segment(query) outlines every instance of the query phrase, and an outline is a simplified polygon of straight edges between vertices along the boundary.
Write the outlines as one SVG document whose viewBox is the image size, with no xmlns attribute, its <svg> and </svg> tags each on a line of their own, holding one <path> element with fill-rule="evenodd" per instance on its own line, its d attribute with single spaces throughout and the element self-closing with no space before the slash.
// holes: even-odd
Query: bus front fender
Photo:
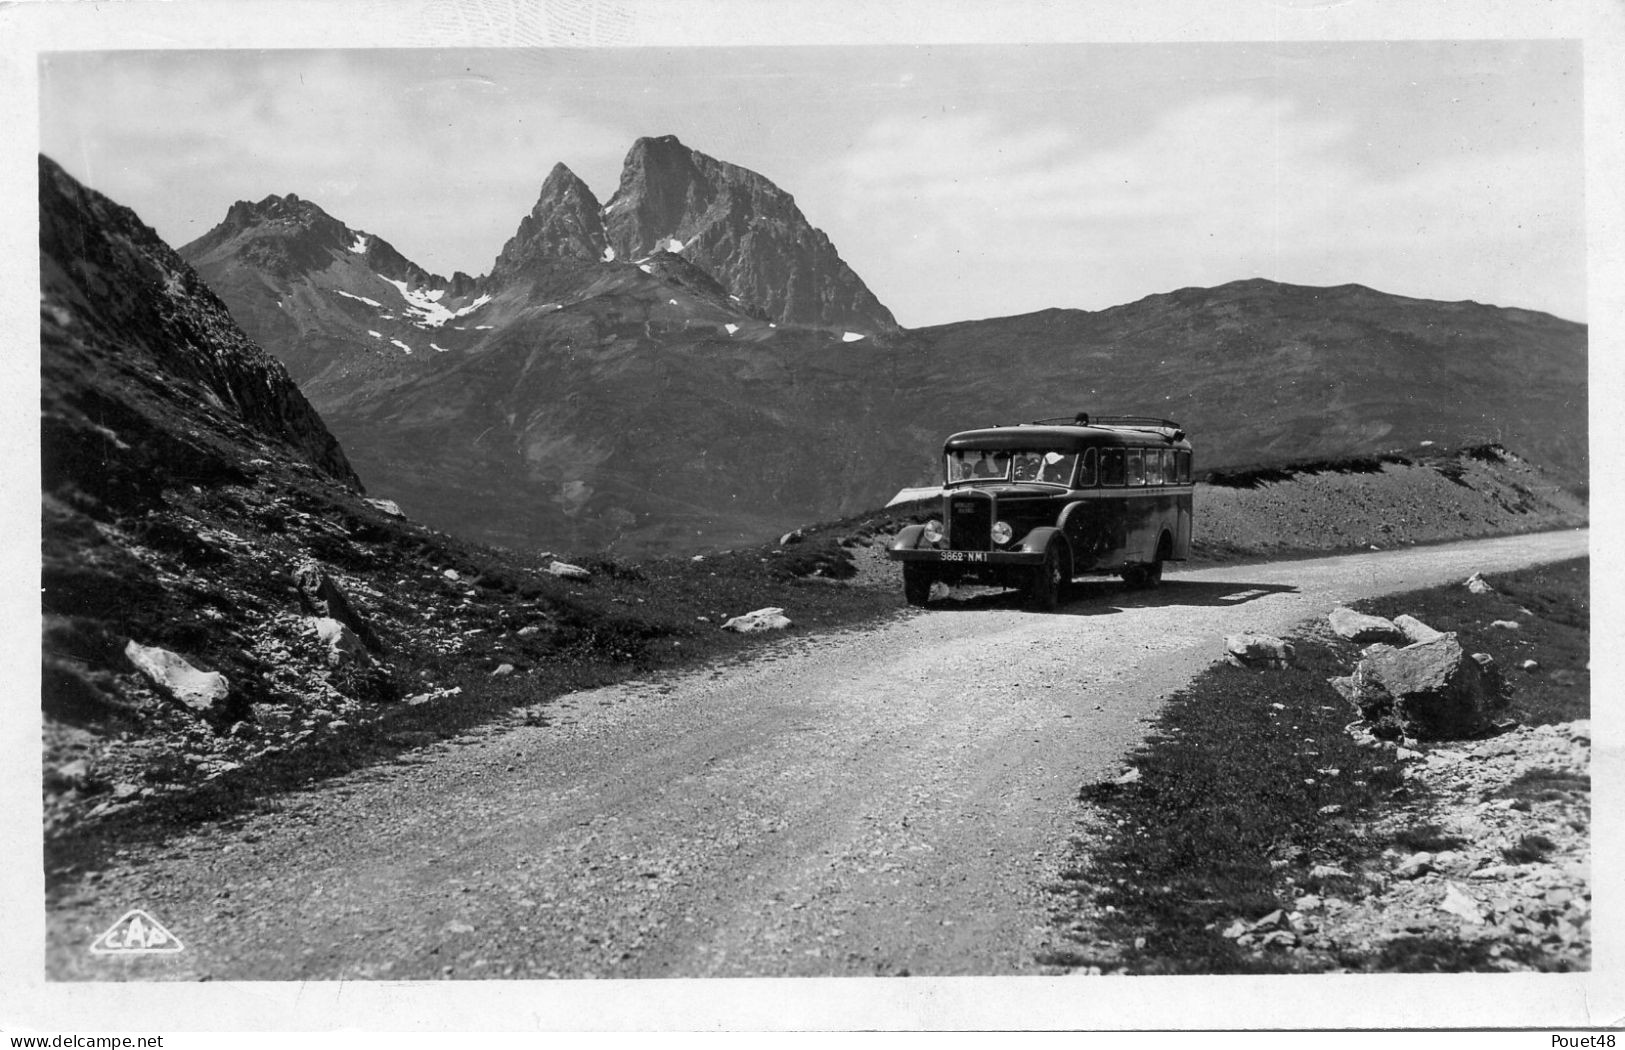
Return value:
<svg viewBox="0 0 1625 1050">
<path fill-rule="evenodd" d="M 891 550 L 913 550 L 921 547 L 925 529 L 924 524 L 914 524 L 906 527 L 899 532 L 890 547 Z"/>
<path fill-rule="evenodd" d="M 1057 527 L 1044 526 L 1034 529 L 1024 537 L 1019 548 L 1022 553 L 1043 554 L 1052 544 L 1057 544 L 1070 565 L 1071 557 L 1070 544 L 1062 530 Z"/>
</svg>

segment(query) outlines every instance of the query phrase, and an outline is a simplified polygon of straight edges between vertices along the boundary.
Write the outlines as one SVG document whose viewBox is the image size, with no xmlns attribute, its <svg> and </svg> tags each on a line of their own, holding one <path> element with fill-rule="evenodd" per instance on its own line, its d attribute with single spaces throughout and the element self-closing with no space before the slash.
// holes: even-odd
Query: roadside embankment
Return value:
<svg viewBox="0 0 1625 1050">
<path fill-rule="evenodd" d="M 1195 556 L 1202 561 L 1238 556 L 1392 547 L 1577 526 L 1587 523 L 1586 501 L 1561 487 L 1548 473 L 1498 446 L 1486 446 L 1411 460 L 1398 457 L 1307 469 L 1276 468 L 1214 475 L 1214 482 L 1196 486 Z"/>
</svg>

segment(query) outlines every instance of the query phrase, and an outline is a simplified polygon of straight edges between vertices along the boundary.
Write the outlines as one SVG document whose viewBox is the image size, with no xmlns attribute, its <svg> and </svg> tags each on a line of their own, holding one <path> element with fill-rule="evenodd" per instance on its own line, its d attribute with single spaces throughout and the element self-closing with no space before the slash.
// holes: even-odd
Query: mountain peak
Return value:
<svg viewBox="0 0 1625 1050">
<path fill-rule="evenodd" d="M 255 223 L 292 220 L 307 226 L 339 224 L 316 204 L 302 199 L 294 193 L 283 195 L 268 195 L 257 203 L 241 200 L 235 202 L 227 212 L 227 222 L 241 228 Z"/>
<path fill-rule="evenodd" d="M 606 246 L 599 202 L 588 186 L 563 162 L 555 164 L 542 184 L 536 203 L 501 251 L 492 269 L 491 280 L 496 281 L 509 277 L 530 266 L 568 260 L 595 262 L 604 259 Z"/>
<path fill-rule="evenodd" d="M 380 275 L 417 285 L 444 286 L 445 280 L 418 267 L 382 238 L 350 227 L 314 203 L 291 193 L 280 196 L 271 194 L 256 203 L 240 200 L 230 206 L 223 221 L 204 235 L 178 249 L 181 255 L 195 264 L 217 253 L 241 253 L 272 273 L 282 276 L 325 270 L 337 260 L 358 257 Z"/>
<path fill-rule="evenodd" d="M 898 328 L 891 314 L 840 257 L 826 235 L 812 226 L 796 205 L 793 197 L 762 175 L 689 148 L 672 135 L 638 138 L 627 155 L 618 189 L 604 209 L 606 243 L 620 258 L 645 258 L 660 248 L 676 252 L 714 277 L 743 301 L 757 305 L 772 319 L 789 324 L 852 327 L 864 331 L 894 331 Z"/>
</svg>

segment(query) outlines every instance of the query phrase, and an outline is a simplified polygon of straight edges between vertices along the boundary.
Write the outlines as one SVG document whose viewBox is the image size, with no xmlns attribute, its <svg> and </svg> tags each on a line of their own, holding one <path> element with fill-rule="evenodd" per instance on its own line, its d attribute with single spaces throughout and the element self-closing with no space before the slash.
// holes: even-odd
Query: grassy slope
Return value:
<svg viewBox="0 0 1625 1050">
<path fill-rule="evenodd" d="M 1050 889 L 1069 937 L 1038 961 L 1047 965 L 1147 973 L 1227 973 L 1406 968 L 1383 959 L 1256 954 L 1243 951 L 1218 928 L 1230 917 L 1291 908 L 1295 892 L 1359 897 L 1366 884 L 1338 873 L 1315 878 L 1316 865 L 1349 873 L 1390 845 L 1437 850 L 1439 843 L 1371 838 L 1362 829 L 1410 792 L 1390 751 L 1358 747 L 1342 729 L 1354 714 L 1325 679 L 1349 672 L 1359 647 L 1316 634 L 1297 642 L 1297 667 L 1264 673 L 1218 664 L 1171 700 L 1146 744 L 1133 758 L 1137 780 L 1086 785 L 1079 797 L 1089 805 L 1092 834 L 1074 841 L 1073 864 Z M 1533 657 L 1543 668 L 1539 676 L 1520 676 L 1511 715 L 1532 726 L 1589 718 L 1588 558 L 1489 578 L 1500 593 L 1477 596 L 1456 584 L 1362 603 L 1361 609 L 1390 617 L 1407 611 L 1440 630 L 1458 631 L 1467 652 L 1488 652 L 1508 670 Z M 1517 620 L 1518 632 L 1490 628 L 1495 620 Z"/>
</svg>

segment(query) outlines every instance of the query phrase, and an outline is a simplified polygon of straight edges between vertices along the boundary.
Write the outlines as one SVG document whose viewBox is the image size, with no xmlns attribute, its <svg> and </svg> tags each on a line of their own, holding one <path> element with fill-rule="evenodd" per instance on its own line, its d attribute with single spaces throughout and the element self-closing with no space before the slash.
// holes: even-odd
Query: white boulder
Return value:
<svg viewBox="0 0 1625 1050">
<path fill-rule="evenodd" d="M 311 628 L 317 640 L 326 650 L 326 659 L 329 666 L 337 667 L 363 654 L 364 646 L 359 636 L 348 625 L 332 617 L 319 617 L 312 620 Z"/>
<path fill-rule="evenodd" d="M 1393 624 L 1400 629 L 1409 643 L 1416 643 L 1432 641 L 1442 636 L 1442 633 L 1409 614 L 1403 614 L 1394 618 Z"/>
<path fill-rule="evenodd" d="M 548 572 L 558 577 L 566 579 L 586 580 L 591 578 L 591 572 L 583 567 L 560 561 L 554 561 L 548 567 Z"/>
<path fill-rule="evenodd" d="M 755 633 L 773 630 L 780 630 L 792 626 L 792 622 L 785 616 L 783 608 L 767 607 L 730 619 L 724 623 L 722 629 L 742 633 Z"/>
<path fill-rule="evenodd" d="M 158 647 L 147 647 L 130 639 L 125 650 L 125 655 L 136 668 L 186 706 L 200 713 L 208 712 L 225 699 L 229 692 L 229 682 L 222 673 L 199 670 L 181 656 Z"/>
<path fill-rule="evenodd" d="M 1227 658 L 1234 664 L 1245 667 L 1282 668 L 1290 666 L 1294 651 L 1291 644 L 1273 636 L 1249 633 L 1228 635 L 1225 641 Z"/>
<path fill-rule="evenodd" d="M 1394 622 L 1385 618 L 1363 614 L 1345 607 L 1337 607 L 1327 617 L 1332 630 L 1341 637 L 1359 643 L 1371 643 L 1375 642 L 1392 643 L 1405 641 L 1405 634 Z"/>
</svg>

